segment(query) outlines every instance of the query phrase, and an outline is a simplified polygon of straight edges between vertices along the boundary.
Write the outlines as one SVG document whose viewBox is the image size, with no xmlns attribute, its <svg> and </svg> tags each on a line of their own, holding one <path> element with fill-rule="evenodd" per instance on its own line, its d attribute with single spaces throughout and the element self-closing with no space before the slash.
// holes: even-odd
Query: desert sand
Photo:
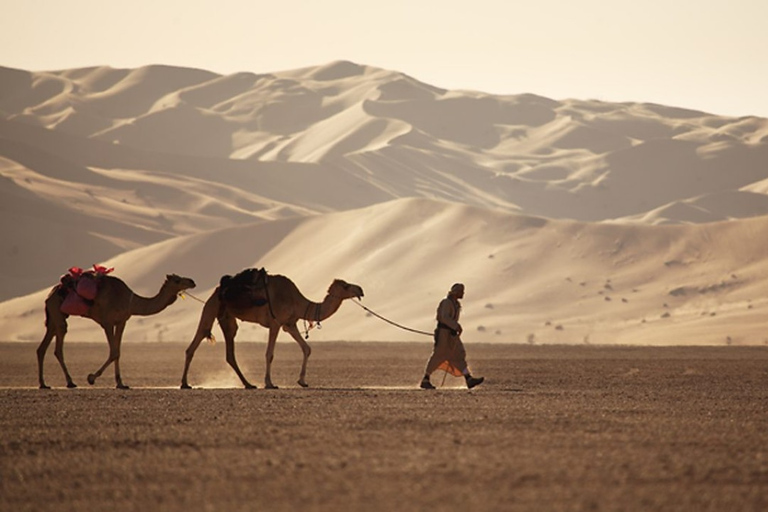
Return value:
<svg viewBox="0 0 768 512">
<path fill-rule="evenodd" d="M 759 347 L 588 347 L 468 344 L 470 365 L 488 381 L 469 392 L 450 378 L 436 392 L 416 389 L 430 347 L 428 343 L 316 343 L 309 375 L 310 389 L 295 385 L 301 354 L 296 344 L 278 344 L 273 377 L 281 390 L 244 390 L 224 361 L 224 344 L 201 346 L 191 376 L 192 390 L 178 390 L 185 343 L 125 343 L 122 374 L 133 390 L 115 390 L 107 378 L 89 388 L 84 377 L 106 357 L 106 344 L 72 343 L 66 354 L 79 389 L 67 390 L 55 360 L 46 363 L 51 390 L 36 390 L 35 345 L 31 343 L 0 343 L 0 510 L 370 510 L 484 510 L 761 511 L 768 505 L 768 393 L 766 385 L 768 353 Z M 264 344 L 243 343 L 238 353 L 243 371 L 256 383 L 264 371 Z"/>
</svg>

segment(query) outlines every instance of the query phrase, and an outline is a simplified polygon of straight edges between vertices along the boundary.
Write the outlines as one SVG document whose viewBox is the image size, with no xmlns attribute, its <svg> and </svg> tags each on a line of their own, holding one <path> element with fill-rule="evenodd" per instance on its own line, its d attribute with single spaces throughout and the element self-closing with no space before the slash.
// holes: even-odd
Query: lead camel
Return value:
<svg viewBox="0 0 768 512">
<path fill-rule="evenodd" d="M 313 302 L 303 296 L 295 284 L 287 277 L 280 275 L 268 275 L 264 270 L 248 269 L 234 277 L 224 276 L 204 306 L 196 333 L 186 352 L 186 357 L 181 386 L 182 389 L 189 389 L 188 371 L 195 352 L 203 339 L 211 339 L 213 322 L 217 320 L 224 334 L 226 349 L 226 360 L 240 379 L 245 388 L 256 388 L 243 375 L 236 361 L 234 343 L 238 327 L 237 320 L 256 323 L 269 329 L 266 358 L 265 388 L 276 389 L 271 379 L 271 370 L 276 340 L 280 329 L 290 334 L 299 345 L 304 354 L 298 384 L 303 387 L 308 387 L 305 378 L 311 348 L 301 335 L 297 326 L 297 321 L 321 322 L 334 314 L 345 299 L 363 297 L 363 291 L 360 286 L 337 279 L 332 282 L 323 301 L 319 303 Z"/>
</svg>

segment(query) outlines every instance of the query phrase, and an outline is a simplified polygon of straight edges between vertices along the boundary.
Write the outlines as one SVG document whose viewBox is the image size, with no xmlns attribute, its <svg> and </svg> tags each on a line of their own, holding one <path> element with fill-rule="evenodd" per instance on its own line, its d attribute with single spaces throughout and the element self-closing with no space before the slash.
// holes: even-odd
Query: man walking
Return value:
<svg viewBox="0 0 768 512">
<path fill-rule="evenodd" d="M 437 310 L 437 325 L 434 336 L 435 342 L 433 352 L 427 363 L 425 373 L 420 385 L 421 389 L 435 389 L 430 380 L 430 376 L 436 369 L 441 369 L 455 376 L 464 376 L 468 388 L 470 389 L 484 382 L 484 377 L 475 378 L 470 373 L 466 361 L 466 353 L 460 337 L 462 328 L 458 321 L 461 307 L 459 300 L 464 297 L 464 284 L 456 283 L 451 288 L 446 297 L 439 304 Z"/>
</svg>

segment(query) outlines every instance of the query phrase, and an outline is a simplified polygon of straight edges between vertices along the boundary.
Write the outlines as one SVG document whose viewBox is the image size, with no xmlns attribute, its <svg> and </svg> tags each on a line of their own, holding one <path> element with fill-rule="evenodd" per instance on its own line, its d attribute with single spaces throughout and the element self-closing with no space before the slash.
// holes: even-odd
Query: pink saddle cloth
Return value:
<svg viewBox="0 0 768 512">
<path fill-rule="evenodd" d="M 82 297 L 74 290 L 70 290 L 68 294 L 62 303 L 60 310 L 67 315 L 82 316 L 88 313 L 90 307 L 86 300 Z"/>
<path fill-rule="evenodd" d="M 85 271 L 78 267 L 73 267 L 69 269 L 69 274 L 62 276 L 61 283 L 69 290 L 60 308 L 63 313 L 70 315 L 83 316 L 87 314 L 92 303 L 96 297 L 98 292 L 100 277 L 108 274 L 114 270 L 113 268 L 108 268 L 98 265 L 94 265 L 92 271 Z"/>
<path fill-rule="evenodd" d="M 76 291 L 79 296 L 85 299 L 90 300 L 94 300 L 97 294 L 98 290 L 98 285 L 96 279 L 90 275 L 85 274 L 79 278 L 76 285 Z"/>
</svg>

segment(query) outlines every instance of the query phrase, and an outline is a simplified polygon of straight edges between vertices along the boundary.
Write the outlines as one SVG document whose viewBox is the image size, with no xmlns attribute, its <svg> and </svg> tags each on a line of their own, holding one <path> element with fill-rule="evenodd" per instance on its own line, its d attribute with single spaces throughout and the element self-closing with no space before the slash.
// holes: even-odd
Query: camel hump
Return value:
<svg viewBox="0 0 768 512">
<path fill-rule="evenodd" d="M 263 268 L 260 269 L 250 268 L 240 272 L 234 276 L 226 275 L 220 279 L 219 294 L 220 299 L 232 306 L 244 308 L 248 307 L 265 305 L 268 301 L 266 294 L 267 276 L 267 271 Z"/>
<path fill-rule="evenodd" d="M 106 276 L 115 269 L 108 268 L 95 264 L 93 270 L 84 270 L 78 267 L 70 267 L 68 274 L 61 275 L 60 282 L 63 287 L 68 290 L 73 290 L 84 299 L 91 301 L 95 299 L 103 281 L 113 278 Z"/>
<path fill-rule="evenodd" d="M 235 275 L 236 276 L 224 275 L 220 280 L 220 288 L 243 287 L 263 287 L 266 285 L 267 271 L 263 268 L 258 269 L 250 268 L 242 271 Z"/>
</svg>

